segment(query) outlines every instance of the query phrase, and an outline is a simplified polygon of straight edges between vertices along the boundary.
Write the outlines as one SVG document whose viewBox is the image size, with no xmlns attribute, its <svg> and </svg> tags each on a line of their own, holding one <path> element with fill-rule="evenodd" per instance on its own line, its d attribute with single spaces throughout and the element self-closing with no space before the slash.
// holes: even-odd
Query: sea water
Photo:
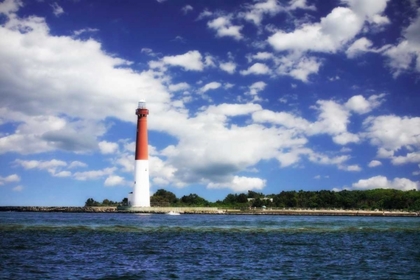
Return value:
<svg viewBox="0 0 420 280">
<path fill-rule="evenodd" d="M 1 212 L 0 217 L 0 279 L 7 279 L 420 279 L 420 219 L 397 217 L 339 217 L 285 216 L 221 215 L 159 215 L 79 213 L 35 213 Z"/>
</svg>

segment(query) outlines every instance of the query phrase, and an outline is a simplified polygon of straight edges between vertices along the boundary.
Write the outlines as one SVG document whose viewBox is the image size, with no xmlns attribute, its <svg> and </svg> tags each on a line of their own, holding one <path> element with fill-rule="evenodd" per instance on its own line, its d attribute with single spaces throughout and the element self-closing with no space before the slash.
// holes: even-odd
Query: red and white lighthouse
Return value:
<svg viewBox="0 0 420 280">
<path fill-rule="evenodd" d="M 140 100 L 136 111 L 137 119 L 136 149 L 135 152 L 135 161 L 134 188 L 128 199 L 130 207 L 150 207 L 149 173 L 148 150 L 148 141 L 147 122 L 147 118 L 149 111 L 146 107 L 146 103 L 144 100 Z"/>
</svg>

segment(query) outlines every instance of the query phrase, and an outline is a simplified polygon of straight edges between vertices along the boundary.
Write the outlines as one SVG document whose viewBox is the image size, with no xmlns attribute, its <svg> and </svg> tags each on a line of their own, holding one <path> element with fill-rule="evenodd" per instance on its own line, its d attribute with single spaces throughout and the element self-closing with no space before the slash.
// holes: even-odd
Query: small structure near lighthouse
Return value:
<svg viewBox="0 0 420 280">
<path fill-rule="evenodd" d="M 134 185 L 133 192 L 130 193 L 128 199 L 128 205 L 132 207 L 150 207 L 149 165 L 148 158 L 148 142 L 147 121 L 147 117 L 150 111 L 146 108 L 146 104 L 145 100 L 140 100 L 138 103 L 138 107 L 136 111 L 137 119 L 137 130 L 136 139 L 135 160 Z"/>
</svg>

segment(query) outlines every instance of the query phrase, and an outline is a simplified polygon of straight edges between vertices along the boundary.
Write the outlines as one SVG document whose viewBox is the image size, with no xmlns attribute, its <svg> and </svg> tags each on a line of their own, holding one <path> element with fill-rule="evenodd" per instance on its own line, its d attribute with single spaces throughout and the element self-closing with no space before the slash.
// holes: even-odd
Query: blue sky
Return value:
<svg viewBox="0 0 420 280">
<path fill-rule="evenodd" d="M 412 0 L 388 0 L 196 1 L 171 0 L 117 1 L 7 1 L 0 2 L 0 205 L 83 205 L 87 198 L 122 200 L 132 188 L 134 163 L 135 111 L 138 99 L 146 99 L 150 111 L 149 129 L 151 192 L 164 188 L 180 196 L 196 193 L 210 201 L 222 199 L 228 194 L 252 190 L 269 194 L 289 190 L 328 190 L 390 188 L 405 190 L 419 189 L 420 165 L 420 2 Z"/>
</svg>

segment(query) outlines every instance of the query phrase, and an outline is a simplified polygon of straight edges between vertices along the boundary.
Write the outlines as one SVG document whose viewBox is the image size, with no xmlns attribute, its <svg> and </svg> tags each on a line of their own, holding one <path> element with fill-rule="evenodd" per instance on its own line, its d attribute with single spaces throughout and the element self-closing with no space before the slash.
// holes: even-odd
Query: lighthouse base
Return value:
<svg viewBox="0 0 420 280">
<path fill-rule="evenodd" d="M 149 165 L 148 160 L 135 160 L 135 179 L 133 191 L 129 196 L 128 199 L 129 206 L 134 207 L 150 207 L 150 197 L 149 174 Z"/>
</svg>

